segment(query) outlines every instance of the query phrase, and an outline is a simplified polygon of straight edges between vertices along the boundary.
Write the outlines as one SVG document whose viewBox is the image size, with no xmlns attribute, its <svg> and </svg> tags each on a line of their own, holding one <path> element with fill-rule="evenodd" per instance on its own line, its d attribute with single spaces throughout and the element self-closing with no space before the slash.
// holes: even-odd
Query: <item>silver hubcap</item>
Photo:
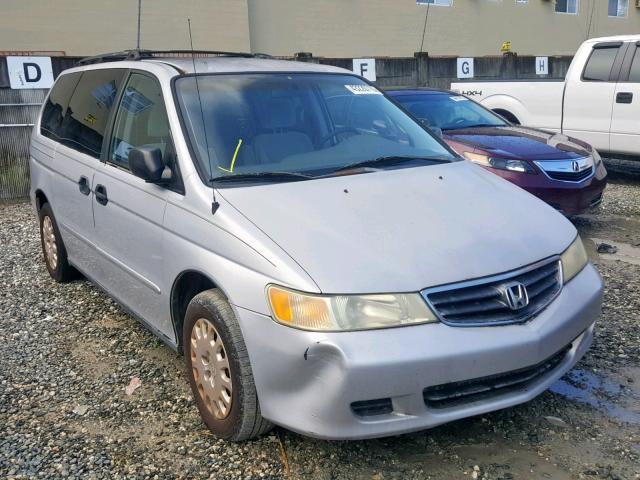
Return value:
<svg viewBox="0 0 640 480">
<path fill-rule="evenodd" d="M 43 220 L 42 231 L 46 259 L 51 269 L 55 269 L 58 261 L 58 253 L 56 239 L 52 221 L 49 216 L 45 216 Z"/>
<path fill-rule="evenodd" d="M 214 325 L 204 318 L 200 318 L 194 324 L 191 334 L 191 359 L 192 373 L 199 393 L 207 409 L 218 419 L 225 419 L 229 414 L 232 401 L 232 383 L 229 363 L 225 348 L 221 338 Z"/>
</svg>

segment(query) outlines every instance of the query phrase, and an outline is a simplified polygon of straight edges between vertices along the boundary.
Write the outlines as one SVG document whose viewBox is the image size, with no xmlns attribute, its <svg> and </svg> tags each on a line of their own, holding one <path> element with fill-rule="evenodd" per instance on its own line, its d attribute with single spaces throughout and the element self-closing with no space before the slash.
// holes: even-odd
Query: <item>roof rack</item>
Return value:
<svg viewBox="0 0 640 480">
<path fill-rule="evenodd" d="M 217 57 L 221 56 L 226 57 L 255 58 L 273 58 L 269 55 L 260 53 L 233 52 L 206 50 L 151 50 L 133 49 L 117 52 L 112 52 L 84 58 L 77 62 L 78 65 L 87 65 L 107 62 L 122 61 L 126 60 L 133 61 L 155 58 L 180 57 L 191 57 L 192 55 L 198 57 Z"/>
</svg>

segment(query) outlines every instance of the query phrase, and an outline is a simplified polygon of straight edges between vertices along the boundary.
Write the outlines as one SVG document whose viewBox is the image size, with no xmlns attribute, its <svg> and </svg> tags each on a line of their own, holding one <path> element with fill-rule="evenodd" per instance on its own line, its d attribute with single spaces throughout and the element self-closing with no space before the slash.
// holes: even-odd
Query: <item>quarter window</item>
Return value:
<svg viewBox="0 0 640 480">
<path fill-rule="evenodd" d="M 131 149 L 143 146 L 156 147 L 161 150 L 164 159 L 167 155 L 167 147 L 170 143 L 170 129 L 159 83 L 154 79 L 146 75 L 134 73 L 130 78 L 123 94 L 117 114 L 112 138 L 109 158 L 110 162 L 122 168 L 129 169 L 129 154 Z"/>
<path fill-rule="evenodd" d="M 578 14 L 579 6 L 579 0 L 556 0 L 555 7 L 555 13 L 574 14 L 574 15 Z"/>
<path fill-rule="evenodd" d="M 69 102 L 82 73 L 72 73 L 70 74 L 61 75 L 53 87 L 49 95 L 43 111 L 40 126 L 41 134 L 56 141 L 60 141 L 62 137 L 62 130 L 63 120 L 68 110 Z"/>
<path fill-rule="evenodd" d="M 84 72 L 74 91 L 62 121 L 60 142 L 69 147 L 96 158 L 100 158 L 103 140 L 109 117 L 114 105 L 117 93 L 122 83 L 125 71 L 121 69 L 99 69 Z"/>
<path fill-rule="evenodd" d="M 610 75 L 619 47 L 614 47 L 610 48 L 594 48 L 583 72 L 583 80 L 588 81 L 609 81 Z"/>
<path fill-rule="evenodd" d="M 629 0 L 608 0 L 608 17 L 627 17 L 628 13 L 628 6 Z"/>
</svg>

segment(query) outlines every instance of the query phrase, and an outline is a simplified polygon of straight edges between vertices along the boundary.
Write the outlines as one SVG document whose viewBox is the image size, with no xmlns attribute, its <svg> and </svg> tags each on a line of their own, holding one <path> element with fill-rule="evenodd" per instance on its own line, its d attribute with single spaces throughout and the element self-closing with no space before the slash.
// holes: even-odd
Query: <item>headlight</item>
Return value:
<svg viewBox="0 0 640 480">
<path fill-rule="evenodd" d="M 564 283 L 566 283 L 576 276 L 585 267 L 588 262 L 588 257 L 582 242 L 578 235 L 573 242 L 565 251 L 561 256 L 563 279 Z"/>
<path fill-rule="evenodd" d="M 594 164 L 595 168 L 598 168 L 602 162 L 602 159 L 600 155 L 595 148 L 591 150 L 593 151 L 592 152 L 591 155 L 594 161 Z"/>
<path fill-rule="evenodd" d="M 272 285 L 266 288 L 274 319 L 282 324 L 306 330 L 340 331 L 374 329 L 432 322 L 437 322 L 436 317 L 419 294 L 341 295 L 320 295 L 303 293 Z"/>
<path fill-rule="evenodd" d="M 464 157 L 473 162 L 485 166 L 493 168 L 524 173 L 533 173 L 534 171 L 528 163 L 518 160 L 513 159 L 495 158 L 482 154 L 468 152 L 464 152 Z"/>
</svg>

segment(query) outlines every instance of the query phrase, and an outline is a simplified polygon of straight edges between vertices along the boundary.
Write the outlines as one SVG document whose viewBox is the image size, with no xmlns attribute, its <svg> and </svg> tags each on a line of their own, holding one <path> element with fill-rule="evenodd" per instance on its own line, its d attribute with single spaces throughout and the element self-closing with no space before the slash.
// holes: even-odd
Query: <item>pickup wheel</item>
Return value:
<svg viewBox="0 0 640 480">
<path fill-rule="evenodd" d="M 259 403 L 246 348 L 238 322 L 228 302 L 219 289 L 211 289 L 196 295 L 189 304 L 186 312 L 183 330 L 183 340 L 185 361 L 190 384 L 201 416 L 205 424 L 217 437 L 233 441 L 241 441 L 260 436 L 270 430 L 274 426 L 261 416 Z"/>
<path fill-rule="evenodd" d="M 66 249 L 59 232 L 57 224 L 51 208 L 49 204 L 45 203 L 38 212 L 40 229 L 41 243 L 46 267 L 50 275 L 56 282 L 63 283 L 75 279 L 78 275 L 77 271 L 68 263 Z"/>
<path fill-rule="evenodd" d="M 494 109 L 493 112 L 501 116 L 505 119 L 511 123 L 515 125 L 520 125 L 521 123 L 517 117 L 509 111 L 501 109 Z"/>
</svg>

